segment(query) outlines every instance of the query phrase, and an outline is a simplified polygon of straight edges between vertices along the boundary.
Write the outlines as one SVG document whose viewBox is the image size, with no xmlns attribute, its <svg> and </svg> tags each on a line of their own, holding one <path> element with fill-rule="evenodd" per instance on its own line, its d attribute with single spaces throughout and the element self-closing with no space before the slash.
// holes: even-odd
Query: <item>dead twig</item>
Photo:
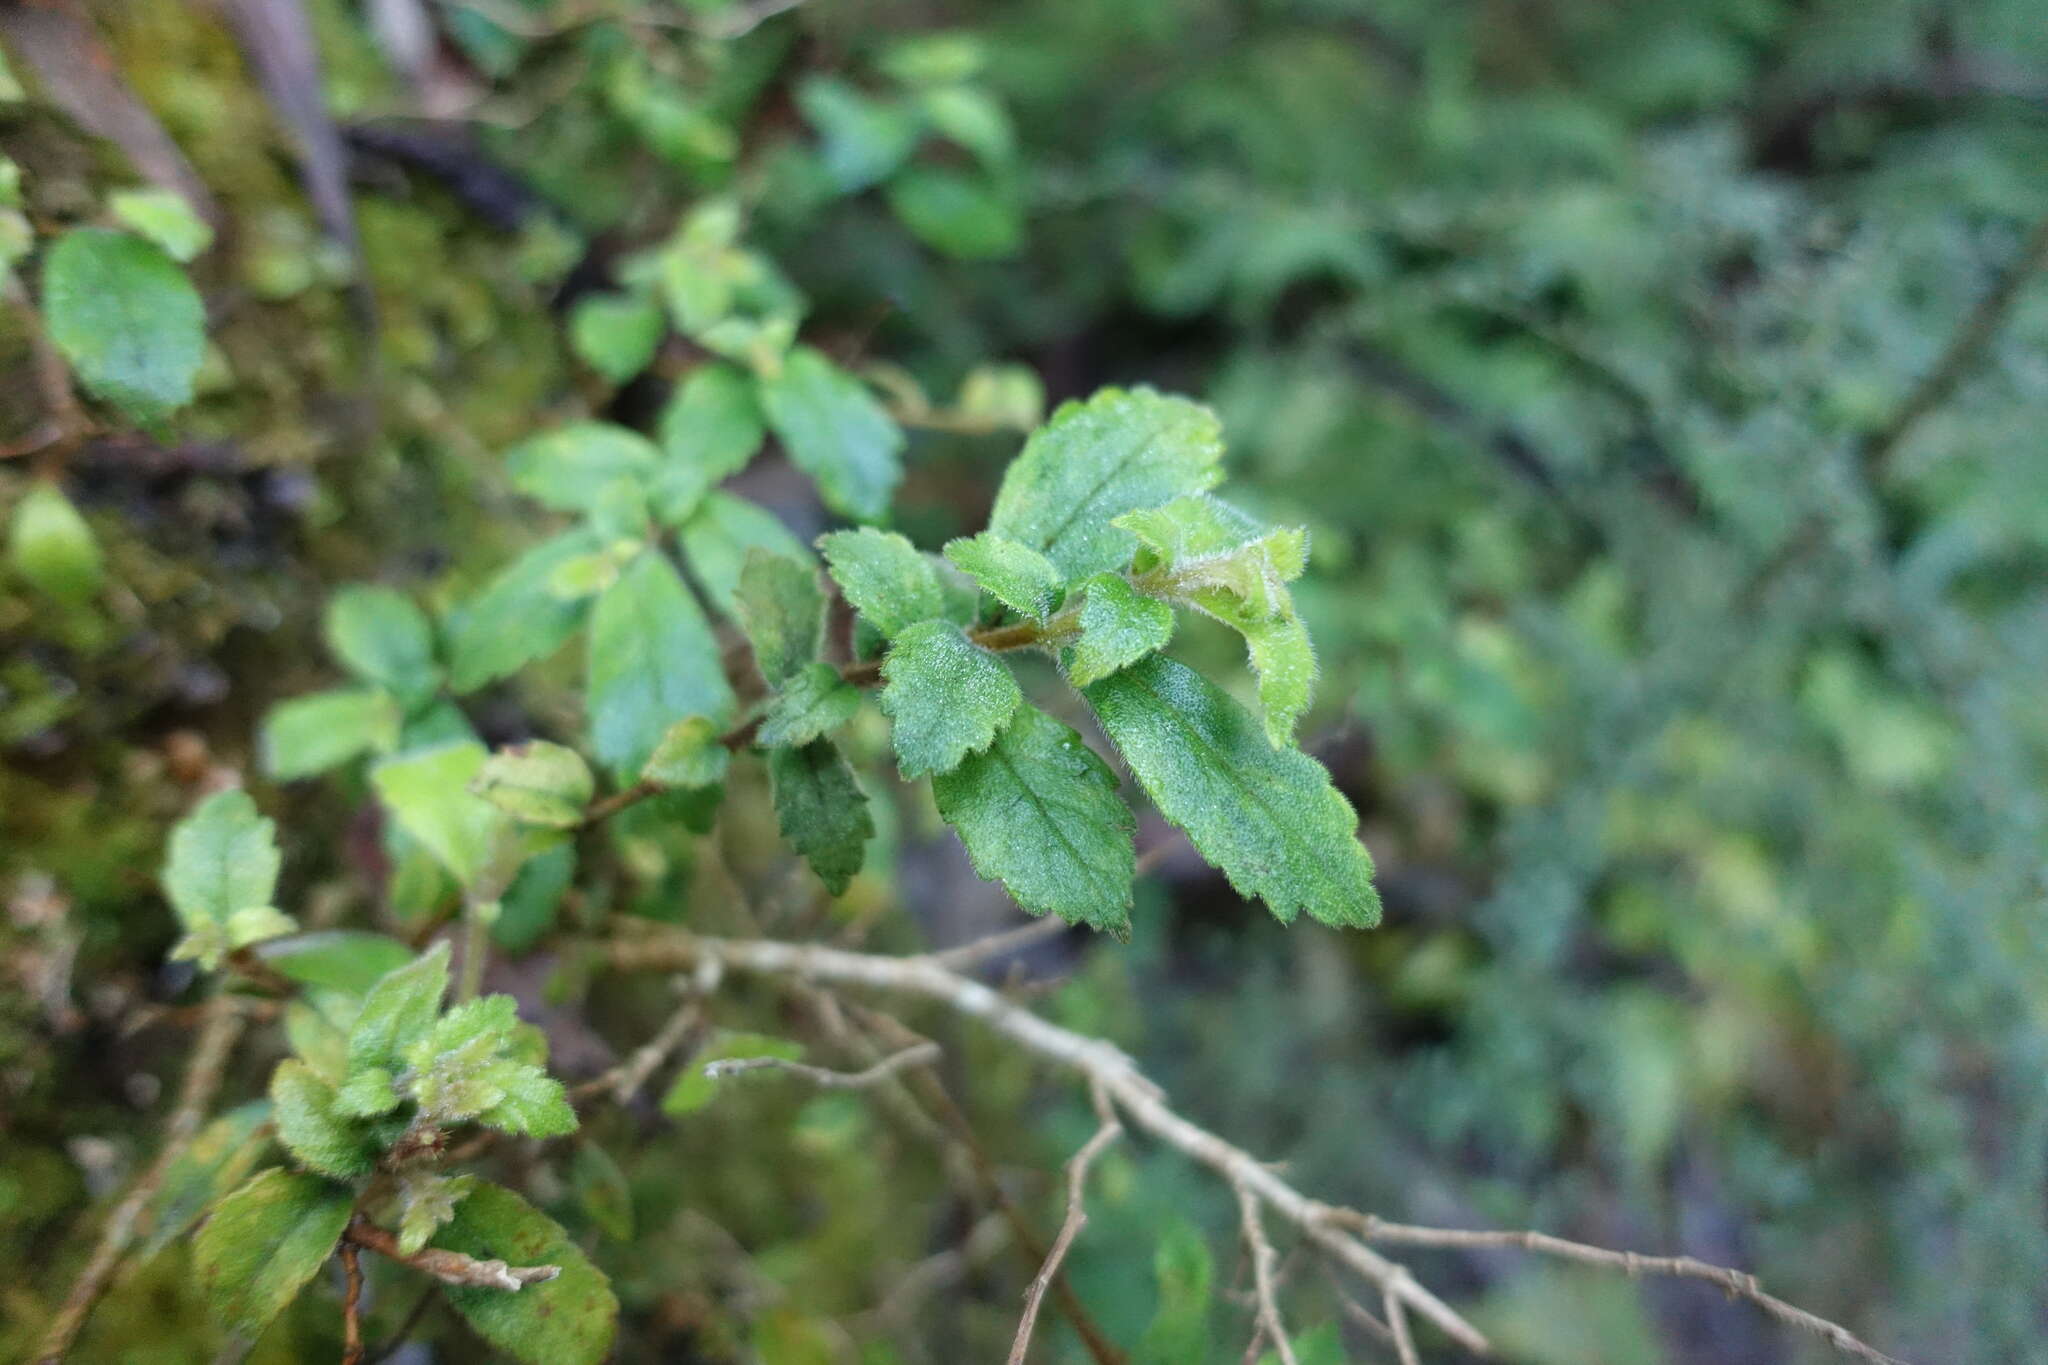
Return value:
<svg viewBox="0 0 2048 1365">
<path fill-rule="evenodd" d="M 1258 1198 L 1242 1179 L 1231 1181 L 1239 1209 L 1242 1232 L 1248 1249 L 1253 1275 L 1257 1318 L 1261 1334 L 1272 1341 L 1282 1365 L 1299 1365 L 1279 1312 L 1274 1282 L 1275 1252 L 1264 1230 Z"/>
<path fill-rule="evenodd" d="M 1419 1365 L 1419 1360 L 1406 1317 L 1406 1312 L 1398 1297 L 1389 1289 L 1383 1292 L 1383 1302 L 1386 1321 L 1400 1365 Z"/>
<path fill-rule="evenodd" d="M 1066 1216 L 1046 1259 L 1027 1290 L 1024 1309 L 1007 1365 L 1024 1365 L 1042 1302 L 1074 1240 L 1086 1224 L 1085 1189 L 1089 1169 L 1100 1153 L 1121 1136 L 1123 1128 L 1116 1118 L 1107 1093 L 1098 1085 L 1093 1093 L 1100 1124 L 1098 1130 L 1066 1164 L 1068 1195 Z"/>
<path fill-rule="evenodd" d="M 517 1292 L 528 1285 L 550 1281 L 562 1272 L 557 1265 L 513 1266 L 499 1259 L 479 1260 L 461 1253 L 430 1247 L 409 1254 L 402 1251 L 395 1236 L 386 1230 L 358 1216 L 344 1231 L 344 1243 L 370 1250 L 436 1278 L 446 1284 Z"/>
<path fill-rule="evenodd" d="M 906 1048 L 858 1072 L 842 1072 L 771 1056 L 760 1056 L 714 1060 L 703 1067 L 703 1075 L 714 1080 L 760 1071 L 777 1071 L 797 1076 L 822 1088 L 856 1090 L 869 1088 L 882 1083 L 909 1067 L 928 1064 L 939 1060 L 942 1051 L 936 1043 L 928 1042 Z"/>
</svg>

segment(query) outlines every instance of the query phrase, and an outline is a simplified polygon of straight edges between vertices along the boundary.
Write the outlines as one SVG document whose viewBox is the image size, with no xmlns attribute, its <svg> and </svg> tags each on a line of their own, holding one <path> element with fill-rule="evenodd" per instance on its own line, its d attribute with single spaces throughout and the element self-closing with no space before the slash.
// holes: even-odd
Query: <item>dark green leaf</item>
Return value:
<svg viewBox="0 0 2048 1365">
<path fill-rule="evenodd" d="M 204 309 L 200 297 L 180 268 L 155 244 L 123 233 L 82 227 L 65 233 L 49 251 L 42 272 L 42 309 L 49 336 L 87 388 L 143 422 L 160 419 L 192 400 L 194 379 L 204 355 Z"/>
<path fill-rule="evenodd" d="M 402 942 L 384 935 L 356 930 L 322 930 L 269 941 L 258 950 L 257 956 L 286 978 L 303 984 L 363 996 L 389 973 L 414 961 L 415 953 Z"/>
<path fill-rule="evenodd" d="M 1284 923 L 1305 907 L 1317 920 L 1338 926 L 1371 927 L 1381 917 L 1371 858 L 1355 836 L 1356 815 L 1319 763 L 1296 750 L 1273 748 L 1250 715 L 1228 696 L 1180 663 L 1155 655 L 1086 688 L 1086 695 L 1105 729 L 1163 815 L 1186 831 L 1204 858 L 1223 870 L 1240 895 L 1260 897 Z"/>
<path fill-rule="evenodd" d="M 1062 656 L 1070 683 L 1083 688 L 1164 647 L 1172 637 L 1174 626 L 1173 610 L 1165 603 L 1138 593 L 1120 574 L 1100 574 L 1086 582 L 1078 620 L 1079 635 Z"/>
<path fill-rule="evenodd" d="M 875 831 L 865 796 L 846 761 L 830 741 L 821 739 L 799 748 L 771 749 L 768 759 L 775 808 L 782 833 L 835 896 L 843 893 L 864 862 L 866 842 Z"/>
<path fill-rule="evenodd" d="M 791 679 L 770 702 L 756 739 L 766 747 L 802 746 L 849 723 L 860 707 L 860 691 L 843 681 L 833 664 L 815 663 Z"/>
<path fill-rule="evenodd" d="M 1009 668 L 993 655 L 970 642 L 956 625 L 942 621 L 928 621 L 909 627 L 896 638 L 882 668 L 887 685 L 882 695 L 882 708 L 893 720 L 893 737 L 903 775 L 908 778 L 949 771 L 969 753 L 987 748 L 1021 702 L 1021 692 Z"/>
<path fill-rule="evenodd" d="M 1222 446 L 1219 422 L 1210 409 L 1142 387 L 1131 391 L 1105 389 L 1084 402 L 1065 403 L 1029 441 L 1008 469 L 991 516 L 990 529 L 1044 553 L 1070 579 L 1124 567 L 1138 543 L 1130 533 L 1110 524 L 1119 515 L 1205 489 L 1217 482 Z"/>
<path fill-rule="evenodd" d="M 826 600 L 818 586 L 815 570 L 807 560 L 798 560 L 757 548 L 746 553 L 734 598 L 734 616 L 751 643 L 761 675 L 771 687 L 778 687 L 818 657 L 822 644 Z"/>
<path fill-rule="evenodd" d="M 1134 864 L 1131 811 L 1118 796 L 1116 776 L 1074 731 L 1032 706 L 1023 704 L 986 752 L 970 755 L 952 771 L 933 778 L 933 791 L 941 815 L 956 828 L 980 876 L 1001 881 L 1020 906 L 1034 914 L 1051 913 L 1129 938 Z"/>
<path fill-rule="evenodd" d="M 943 616 L 945 603 L 940 580 L 933 564 L 902 535 L 866 527 L 824 535 L 818 540 L 831 574 L 848 602 L 886 636 L 894 636 L 909 626 Z"/>
<path fill-rule="evenodd" d="M 487 1342 L 529 1365 L 595 1365 L 609 1355 L 617 1326 L 618 1304 L 607 1280 L 560 1227 L 510 1191 L 486 1183 L 472 1190 L 456 1208 L 453 1219 L 434 1237 L 434 1245 L 481 1260 L 496 1259 L 518 1267 L 549 1265 L 561 1267 L 558 1277 L 514 1291 L 452 1286 L 442 1288 L 447 1300 Z"/>
<path fill-rule="evenodd" d="M 206 1125 L 170 1165 L 153 1200 L 149 1234 L 137 1250 L 143 1261 L 186 1235 L 206 1210 L 236 1185 L 241 1184 L 269 1146 L 270 1104 L 263 1099 L 239 1105 Z"/>
<path fill-rule="evenodd" d="M 216 1316 L 233 1330 L 251 1337 L 259 1333 L 296 1297 L 330 1257 L 351 1217 L 354 1195 L 348 1190 L 312 1175 L 272 1168 L 255 1177 L 221 1201 L 193 1243 L 194 1270 Z"/>
<path fill-rule="evenodd" d="M 623 777 L 638 774 L 671 725 L 688 715 L 704 715 L 719 721 L 729 719 L 734 699 L 722 669 L 719 646 L 700 607 L 665 556 L 651 551 L 638 558 L 600 598 L 593 614 L 589 643 L 587 704 L 590 712 L 592 746 L 599 759 Z"/>
<path fill-rule="evenodd" d="M 778 373 L 761 381 L 761 401 L 770 425 L 795 464 L 815 480 L 826 505 L 850 517 L 871 520 L 883 515 L 902 476 L 901 456 L 904 440 L 901 429 L 861 383 L 813 348 L 796 347 L 784 360 Z"/>
<path fill-rule="evenodd" d="M 560 904 L 574 876 L 577 858 L 574 843 L 565 842 L 532 856 L 524 863 L 501 899 L 500 914 L 491 927 L 492 939 L 507 952 L 516 954 L 527 951 L 553 927 Z"/>
</svg>

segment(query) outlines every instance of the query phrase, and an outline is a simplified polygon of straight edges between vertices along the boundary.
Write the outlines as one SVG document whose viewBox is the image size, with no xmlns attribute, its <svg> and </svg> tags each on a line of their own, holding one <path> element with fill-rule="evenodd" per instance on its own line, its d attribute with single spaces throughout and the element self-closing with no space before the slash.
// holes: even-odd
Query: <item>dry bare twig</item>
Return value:
<svg viewBox="0 0 2048 1365">
<path fill-rule="evenodd" d="M 553 1265 L 515 1267 L 497 1259 L 479 1260 L 461 1253 L 430 1247 L 409 1254 L 401 1250 L 396 1237 L 385 1229 L 358 1217 L 344 1231 L 344 1243 L 372 1250 L 451 1285 L 517 1291 L 531 1284 L 547 1282 L 561 1274 L 561 1267 Z"/>
<path fill-rule="evenodd" d="M 939 1045 L 928 1042 L 903 1049 L 858 1072 L 842 1072 L 771 1056 L 760 1056 L 714 1060 L 703 1067 L 703 1075 L 714 1080 L 760 1071 L 775 1071 L 794 1075 L 825 1089 L 866 1089 L 882 1083 L 909 1067 L 935 1062 L 942 1055 Z"/>
<path fill-rule="evenodd" d="M 1399 1299 L 1388 1289 L 1383 1294 L 1384 1314 L 1400 1365 L 1419 1365 L 1419 1359 L 1407 1321 L 1405 1309 Z"/>
<path fill-rule="evenodd" d="M 1092 1092 L 1100 1124 L 1095 1134 L 1070 1159 L 1066 1167 L 1068 1192 L 1066 1216 L 1045 1261 L 1027 1290 L 1024 1309 L 1008 1360 L 1008 1365 L 1024 1365 L 1042 1302 L 1070 1247 L 1088 1221 L 1085 1206 L 1086 1177 L 1095 1159 L 1123 1133 L 1105 1089 L 1098 1084 Z"/>
<path fill-rule="evenodd" d="M 1247 1184 L 1240 1180 L 1232 1180 L 1233 1190 L 1237 1200 L 1242 1230 L 1250 1259 L 1253 1276 L 1257 1318 L 1261 1334 L 1273 1343 L 1281 1365 L 1299 1365 L 1279 1312 L 1274 1281 L 1275 1252 L 1264 1230 L 1258 1198 Z"/>
</svg>

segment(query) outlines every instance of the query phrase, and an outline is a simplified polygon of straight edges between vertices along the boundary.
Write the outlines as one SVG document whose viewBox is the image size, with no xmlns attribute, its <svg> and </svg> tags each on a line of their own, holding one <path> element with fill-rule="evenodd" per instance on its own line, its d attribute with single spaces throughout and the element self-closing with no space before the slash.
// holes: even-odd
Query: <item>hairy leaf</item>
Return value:
<svg viewBox="0 0 2048 1365">
<path fill-rule="evenodd" d="M 341 1181 L 370 1174 L 379 1151 L 362 1127 L 339 1107 L 336 1089 L 304 1062 L 292 1057 L 279 1063 L 271 1077 L 269 1096 L 279 1140 L 299 1163 L 308 1169 Z"/>
<path fill-rule="evenodd" d="M 352 1215 L 353 1193 L 316 1176 L 273 1168 L 263 1172 L 223 1199 L 193 1242 L 193 1260 L 196 1273 L 216 1316 L 232 1330 L 252 1337 L 262 1331 L 316 1275 L 336 1247 Z"/>
<path fill-rule="evenodd" d="M 770 702 L 757 735 L 758 743 L 768 747 L 801 746 L 832 732 L 849 722 L 861 707 L 860 691 L 845 682 L 832 664 L 816 663 L 791 678 Z"/>
<path fill-rule="evenodd" d="M 1223 870 L 1240 895 L 1260 897 L 1283 923 L 1305 908 L 1317 920 L 1338 926 L 1371 927 L 1381 916 L 1371 858 L 1355 835 L 1356 815 L 1318 762 L 1295 750 L 1273 748 L 1239 704 L 1188 668 L 1157 654 L 1084 689 L 1104 728 L 1164 816 L 1185 830 L 1203 857 Z"/>
<path fill-rule="evenodd" d="M 553 653 L 575 632 L 587 609 L 583 599 L 565 599 L 552 592 L 551 583 L 563 564 L 599 549 L 599 542 L 586 530 L 568 532 L 525 552 L 450 618 L 448 636 L 450 685 L 457 694 L 470 692 Z"/>
<path fill-rule="evenodd" d="M 609 1355 L 617 1326 L 618 1304 L 606 1278 L 560 1226 L 507 1189 L 484 1183 L 469 1192 L 433 1240 L 433 1245 L 478 1259 L 497 1259 L 514 1266 L 560 1266 L 560 1276 L 516 1290 L 447 1286 L 440 1292 L 484 1339 L 527 1365 L 595 1365 Z"/>
<path fill-rule="evenodd" d="M 1028 704 L 1021 707 L 986 752 L 967 756 L 954 771 L 933 778 L 933 792 L 941 815 L 958 831 L 977 872 L 986 879 L 1000 880 L 1020 906 L 1035 914 L 1051 913 L 1129 938 L 1134 864 L 1131 811 L 1118 796 L 1116 776 L 1073 730 Z"/>
<path fill-rule="evenodd" d="M 65 233 L 47 253 L 42 272 L 42 312 L 50 338 L 87 388 L 142 421 L 157 421 L 192 400 L 194 379 L 204 355 L 204 310 L 200 297 L 181 269 L 155 244 L 121 232 L 81 227 Z"/>
<path fill-rule="evenodd" d="M 138 1246 L 138 1255 L 145 1260 L 186 1235 L 210 1206 L 245 1180 L 271 1144 L 269 1126 L 271 1107 L 267 1100 L 253 1100 L 226 1112 L 206 1125 L 170 1165 L 152 1201 L 148 1236 Z"/>
<path fill-rule="evenodd" d="M 767 759 L 780 831 L 835 896 L 843 893 L 864 862 L 866 842 L 875 831 L 866 796 L 842 755 L 829 740 L 819 739 L 801 747 L 771 749 Z"/>
<path fill-rule="evenodd" d="M 902 535 L 869 528 L 829 533 L 817 541 L 833 577 L 847 601 L 885 636 L 894 636 L 911 625 L 943 616 L 945 603 L 940 581 L 933 564 Z"/>
<path fill-rule="evenodd" d="M 450 951 L 446 942 L 439 943 L 410 962 L 388 973 L 368 992 L 349 1035 L 348 1068 L 351 1073 L 374 1067 L 394 1073 L 405 1064 L 405 1053 L 432 1029 L 448 988 Z"/>
<path fill-rule="evenodd" d="M 259 742 L 261 765 L 266 774 L 278 780 L 291 780 L 323 772 L 367 752 L 387 752 L 397 744 L 403 717 L 395 698 L 380 689 L 337 689 L 290 699 L 272 708 L 263 721 Z"/>
<path fill-rule="evenodd" d="M 412 1255 L 424 1248 L 439 1229 L 453 1219 L 458 1205 L 477 1185 L 477 1177 L 468 1174 L 449 1175 L 421 1172 L 402 1175 L 398 1183 L 398 1197 L 401 1211 L 398 1240 L 400 1253 Z"/>
<path fill-rule="evenodd" d="M 901 429 L 861 383 L 811 347 L 797 347 L 785 358 L 778 373 L 761 381 L 761 399 L 769 424 L 795 464 L 813 478 L 827 506 L 848 516 L 871 520 L 883 515 L 902 476 L 901 456 L 904 440 Z"/>
<path fill-rule="evenodd" d="M 674 567 L 659 553 L 649 552 L 634 562 L 600 598 L 593 614 L 589 643 L 587 703 L 591 716 L 592 746 L 598 757 L 621 775 L 637 775 L 672 724 L 686 716 L 703 715 L 721 721 L 729 717 L 734 699 L 721 667 L 719 647 L 706 618 Z"/>
<path fill-rule="evenodd" d="M 1029 440 L 1007 471 L 988 528 L 1045 554 L 1069 580 L 1125 566 L 1137 543 L 1131 533 L 1111 525 L 1116 516 L 1214 486 L 1222 447 L 1219 421 L 1210 410 L 1187 400 L 1143 389 L 1105 389 L 1084 402 L 1065 403 Z"/>
<path fill-rule="evenodd" d="M 984 532 L 974 537 L 953 540 L 944 547 L 945 557 L 975 580 L 978 586 L 1015 611 L 1043 621 L 1054 608 L 1066 580 L 1055 565 L 1038 552 L 994 532 Z"/>
<path fill-rule="evenodd" d="M 751 644 L 763 679 L 772 687 L 779 687 L 818 657 L 821 646 L 826 604 L 811 563 L 755 548 L 746 553 L 734 599 L 734 614 Z"/>
<path fill-rule="evenodd" d="M 1120 574 L 1100 574 L 1086 581 L 1078 621 L 1079 634 L 1062 656 L 1070 683 L 1083 688 L 1166 646 L 1175 628 L 1172 609 L 1165 603 L 1138 593 Z"/>
<path fill-rule="evenodd" d="M 893 737 L 903 775 L 908 778 L 949 771 L 969 753 L 986 749 L 1020 704 L 1022 694 L 1009 668 L 993 655 L 970 642 L 956 625 L 943 621 L 925 621 L 898 634 L 881 668 L 887 683 L 881 698 L 882 708 L 893 720 Z"/>
<path fill-rule="evenodd" d="M 748 500 L 713 490 L 678 532 L 689 567 L 717 610 L 730 617 L 735 614 L 738 589 L 747 557 L 757 550 L 809 564 L 812 556 L 802 542 L 772 513 Z"/>
</svg>

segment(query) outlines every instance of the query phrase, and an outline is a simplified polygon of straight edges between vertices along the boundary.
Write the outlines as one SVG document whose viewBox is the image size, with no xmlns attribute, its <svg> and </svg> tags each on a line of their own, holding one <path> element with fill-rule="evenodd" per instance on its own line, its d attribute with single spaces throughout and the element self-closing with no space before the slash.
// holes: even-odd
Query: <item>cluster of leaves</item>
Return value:
<svg viewBox="0 0 2048 1365">
<path fill-rule="evenodd" d="M 263 943 L 267 968 L 304 988 L 287 1007 L 284 1027 L 294 1053 L 271 1074 L 268 1101 L 219 1119 L 168 1183 L 157 1236 L 173 1235 L 211 1205 L 194 1247 L 195 1270 L 223 1322 L 242 1333 L 259 1333 L 311 1281 L 359 1217 L 391 1220 L 401 1258 L 434 1248 L 555 1269 L 547 1279 L 517 1292 L 475 1286 L 450 1298 L 484 1336 L 525 1361 L 597 1360 L 608 1350 L 616 1307 L 605 1281 L 561 1228 L 510 1191 L 440 1168 L 451 1134 L 471 1125 L 521 1137 L 559 1137 L 578 1128 L 562 1085 L 546 1073 L 547 1039 L 519 1018 L 511 996 L 491 995 L 448 1006 L 449 951 L 445 942 L 416 957 L 396 941 L 360 933 L 290 936 L 296 924 L 271 905 L 281 860 L 272 825 L 244 792 L 230 789 L 209 798 L 174 829 L 162 884 L 188 933 L 173 956 L 198 958 L 207 969 Z M 218 1186 L 247 1171 L 262 1147 L 252 1140 L 264 1119 L 292 1165 L 264 1168 L 224 1193 Z"/>
</svg>

